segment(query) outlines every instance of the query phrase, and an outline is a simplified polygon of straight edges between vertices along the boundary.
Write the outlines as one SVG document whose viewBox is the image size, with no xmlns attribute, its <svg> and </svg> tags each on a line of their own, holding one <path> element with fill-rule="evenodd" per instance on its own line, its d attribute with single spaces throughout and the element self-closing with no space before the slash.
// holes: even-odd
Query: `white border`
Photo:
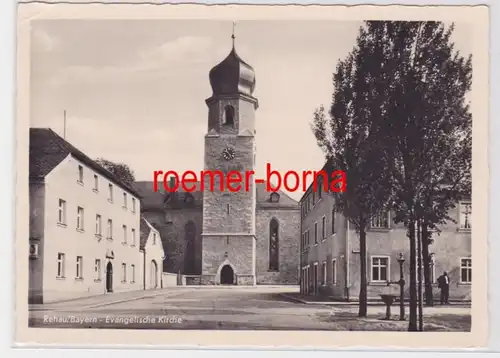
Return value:
<svg viewBox="0 0 500 358">
<path fill-rule="evenodd" d="M 23 349 L 10 350 L 14 331 L 14 318 L 12 309 L 15 303 L 13 294 L 14 276 L 14 242 L 8 240 L 14 233 L 14 217 L 12 208 L 15 200 L 14 183 L 15 164 L 14 141 L 14 105 L 12 98 L 15 88 L 14 80 L 15 58 L 15 1 L 0 1 L 0 14 L 3 18 L 0 22 L 0 32 L 3 36 L 3 48 L 4 54 L 0 59 L 3 63 L 0 87 L 1 141 L 0 159 L 4 169 L 4 175 L 0 177 L 0 192 L 3 199 L 0 219 L 3 241 L 3 248 L 0 252 L 0 268 L 5 277 L 10 277 L 12 281 L 4 280 L 12 295 L 3 294 L 2 307 L 5 311 L 1 321 L 3 336 L 11 338 L 5 341 L 0 352 L 1 356 L 18 356 L 30 351 Z M 490 255 L 488 276 L 490 284 L 489 291 L 490 322 L 489 351 L 500 349 L 500 309 L 497 304 L 500 298 L 500 289 L 497 284 L 500 279 L 500 263 L 492 259 L 494 253 L 500 251 L 500 242 L 495 238 L 496 232 L 491 222 L 490 229 L 489 251 Z M 498 20 L 491 23 L 491 56 L 490 60 L 491 98 L 499 98 L 500 92 L 499 84 L 500 74 L 500 40 Z M 491 181 L 496 184 L 500 168 L 496 159 L 500 153 L 500 141 L 491 140 L 495 134 L 500 132 L 500 121 L 491 121 L 490 132 Z M 95 349 L 90 351 L 70 352 L 80 357 L 88 354 L 96 358 L 107 357 L 114 353 L 126 358 L 136 355 L 138 351 L 122 349 L 115 352 Z M 448 5 L 471 4 L 489 4 L 491 8 L 490 19 L 500 19 L 500 3 L 493 1 L 479 1 L 441 0 Z M 189 350 L 176 350 L 175 355 L 180 358 L 203 354 L 221 357 L 235 354 L 232 350 L 226 351 L 204 352 Z M 373 4 L 394 4 L 391 0 L 329 1 L 319 0 L 314 3 Z M 500 208 L 500 195 L 498 187 L 493 184 L 490 195 L 490 212 L 498 212 Z M 61 349 L 48 349 L 32 352 L 40 357 L 61 356 L 70 353 Z M 500 102 L 492 100 L 490 104 L 490 118 L 497 118 L 500 113 Z M 401 351 L 387 352 L 376 350 L 372 355 L 390 358 L 401 357 Z M 335 352 L 341 356 L 359 357 L 369 352 L 351 351 Z M 437 1 L 402 1 L 398 3 L 423 5 L 427 4 L 440 5 Z M 325 357 L 330 356 L 332 352 L 314 350 L 305 354 Z M 166 352 L 148 350 L 140 353 L 146 356 L 163 356 Z M 281 353 L 288 358 L 303 357 L 304 351 Z M 241 351 L 237 354 L 243 358 L 256 356 L 254 351 Z M 406 354 L 417 356 L 425 354 L 425 350 Z M 262 356 L 276 355 L 280 353 L 260 352 Z M 215 0 L 211 3 L 221 3 L 222 1 Z M 450 352 L 440 354 L 447 357 Z M 469 353 L 476 356 L 482 353 Z M 255 0 L 255 3 L 263 2 Z"/>
</svg>

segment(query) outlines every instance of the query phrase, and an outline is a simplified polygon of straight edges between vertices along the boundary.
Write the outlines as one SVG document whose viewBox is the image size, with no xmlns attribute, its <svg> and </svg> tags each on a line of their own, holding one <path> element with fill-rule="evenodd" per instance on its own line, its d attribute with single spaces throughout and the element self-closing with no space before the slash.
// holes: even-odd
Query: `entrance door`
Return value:
<svg viewBox="0 0 500 358">
<path fill-rule="evenodd" d="M 158 287 L 158 279 L 157 281 L 158 274 L 157 265 L 155 261 L 153 260 L 151 263 L 150 284 L 152 289 L 153 288 L 154 289 Z"/>
<path fill-rule="evenodd" d="M 108 262 L 107 266 L 106 267 L 106 291 L 109 292 L 113 292 L 113 267 L 111 262 Z"/>
<path fill-rule="evenodd" d="M 234 284 L 234 272 L 230 265 L 226 265 L 222 268 L 221 273 L 221 284 L 231 285 Z"/>
</svg>

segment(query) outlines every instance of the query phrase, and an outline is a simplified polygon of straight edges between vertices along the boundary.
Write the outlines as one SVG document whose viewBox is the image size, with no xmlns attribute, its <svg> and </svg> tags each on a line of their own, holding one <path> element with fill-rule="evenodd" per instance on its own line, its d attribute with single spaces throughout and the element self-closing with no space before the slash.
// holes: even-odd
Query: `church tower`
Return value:
<svg viewBox="0 0 500 358">
<path fill-rule="evenodd" d="M 256 192 L 255 181 L 252 176 L 247 185 L 244 180 L 247 172 L 255 170 L 255 112 L 258 107 L 258 101 L 253 95 L 255 84 L 255 73 L 251 66 L 242 60 L 236 52 L 234 32 L 232 38 L 232 49 L 227 57 L 210 71 L 209 77 L 213 95 L 205 101 L 208 107 L 208 125 L 205 143 L 204 169 L 211 172 L 214 176 L 204 175 L 203 182 L 202 276 L 203 284 L 223 284 L 256 285 Z M 242 177 L 241 188 L 236 187 L 241 183 L 232 182 L 231 187 L 240 190 L 232 191 L 228 189 L 227 174 L 232 171 L 238 171 Z M 219 187 L 223 179 L 223 190 Z"/>
</svg>

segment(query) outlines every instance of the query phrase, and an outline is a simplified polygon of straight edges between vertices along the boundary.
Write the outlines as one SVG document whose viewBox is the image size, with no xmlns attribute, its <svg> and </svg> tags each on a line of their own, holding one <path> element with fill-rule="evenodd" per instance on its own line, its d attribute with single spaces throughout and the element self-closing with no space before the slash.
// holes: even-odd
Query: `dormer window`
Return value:
<svg viewBox="0 0 500 358">
<path fill-rule="evenodd" d="M 234 121 L 235 111 L 234 107 L 230 105 L 229 105 L 225 107 L 224 112 L 223 125 L 232 126 L 234 125 Z"/>
<path fill-rule="evenodd" d="M 278 193 L 274 192 L 272 193 L 271 193 L 270 197 L 270 201 L 275 203 L 279 202 L 280 195 Z"/>
</svg>

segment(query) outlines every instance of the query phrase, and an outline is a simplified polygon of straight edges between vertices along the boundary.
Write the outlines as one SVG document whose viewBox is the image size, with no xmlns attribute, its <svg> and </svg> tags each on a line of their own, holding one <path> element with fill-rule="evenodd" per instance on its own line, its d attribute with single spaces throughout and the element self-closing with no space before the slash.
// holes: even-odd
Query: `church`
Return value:
<svg viewBox="0 0 500 358">
<path fill-rule="evenodd" d="M 155 191 L 152 182 L 136 182 L 136 187 L 142 198 L 141 202 L 142 214 L 160 233 L 167 256 L 164 262 L 164 271 L 184 275 L 187 285 L 221 285 L 298 284 L 299 275 L 300 217 L 300 204 L 282 191 L 268 192 L 265 183 L 251 181 L 248 189 L 235 192 L 221 189 L 217 181 L 212 191 L 210 183 L 196 183 L 196 191 L 185 192 L 180 185 L 175 192 Z M 256 113 L 259 101 L 253 95 L 256 83 L 255 71 L 236 52 L 233 34 L 233 46 L 228 56 L 210 71 L 209 78 L 213 94 L 205 101 L 208 108 L 207 132 L 204 139 L 204 171 L 220 171 L 227 175 L 231 170 L 242 173 L 256 170 Z"/>
</svg>

